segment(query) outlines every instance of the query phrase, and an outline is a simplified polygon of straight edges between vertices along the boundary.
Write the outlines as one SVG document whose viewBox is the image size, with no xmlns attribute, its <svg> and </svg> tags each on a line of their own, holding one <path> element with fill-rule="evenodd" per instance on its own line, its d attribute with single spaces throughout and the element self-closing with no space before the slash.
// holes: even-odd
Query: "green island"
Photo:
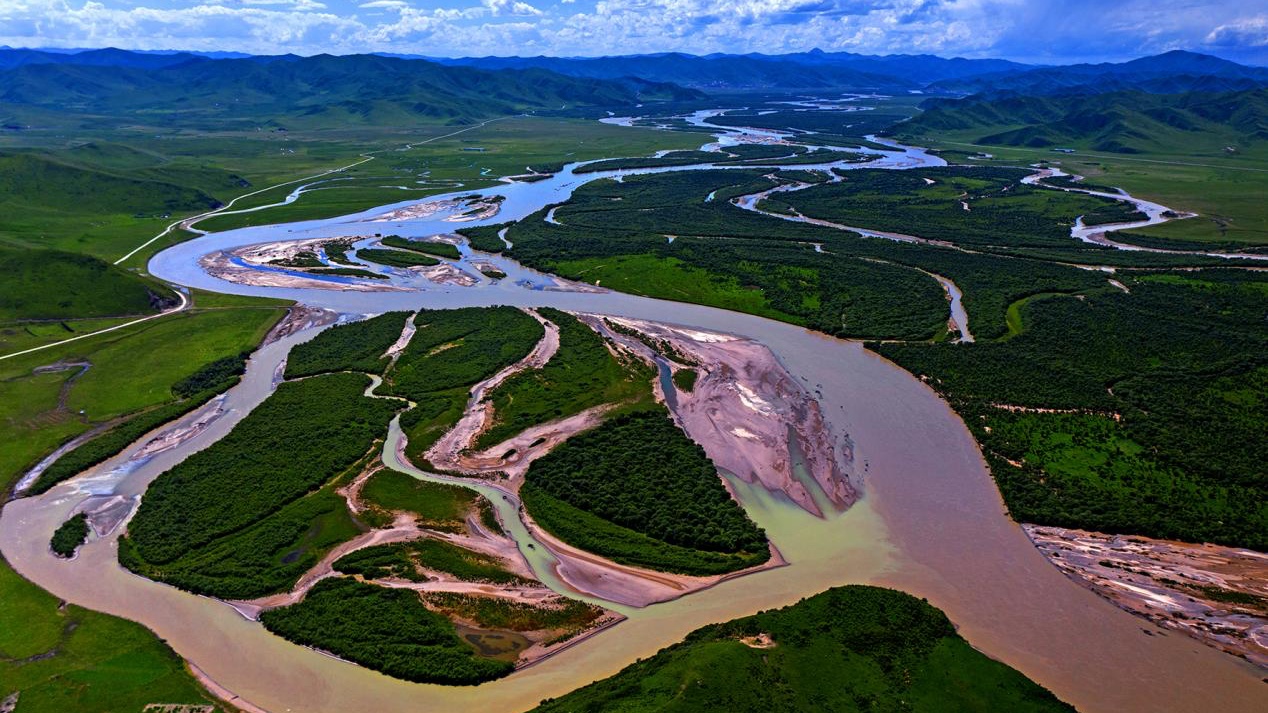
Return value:
<svg viewBox="0 0 1268 713">
<path fill-rule="evenodd" d="M 1074 709 L 1016 671 L 976 651 L 959 635 L 943 613 L 921 600 L 893 590 L 862 586 L 837 587 L 787 607 L 697 629 L 682 641 L 605 679 L 556 699 L 543 701 L 533 713 L 562 713 L 575 711 L 680 712 L 719 710 L 840 711 L 888 710 L 925 711 L 1070 711 Z"/>
<path fill-rule="evenodd" d="M 334 563 L 334 569 L 340 573 L 359 576 L 367 580 L 381 579 L 390 577 L 412 581 L 426 581 L 426 569 L 442 572 L 462 581 L 496 584 L 510 584 L 525 581 L 520 577 L 508 571 L 497 559 L 436 539 L 427 538 L 409 542 L 369 547 L 346 555 Z"/>
<path fill-rule="evenodd" d="M 532 464 L 521 492 L 527 513 L 544 529 L 565 542 L 622 563 L 687 574 L 707 575 L 724 573 L 762 564 L 771 557 L 764 533 L 746 515 L 721 482 L 716 468 L 699 445 L 690 440 L 662 410 L 653 409 L 617 416 L 592 431 L 575 436 Z"/>
<path fill-rule="evenodd" d="M 388 589 L 343 578 L 328 578 L 316 584 L 301 603 L 262 613 L 261 622 L 271 631 L 291 640 L 408 681 L 457 685 L 472 685 L 507 675 L 513 668 L 512 663 L 481 657 L 461 639 L 448 619 L 429 610 L 414 592 Z"/>
<path fill-rule="evenodd" d="M 80 513 L 70 518 L 55 530 L 50 542 L 50 546 L 54 553 L 59 556 L 67 558 L 72 557 L 81 545 L 86 541 L 89 531 L 89 527 L 86 514 Z"/>
</svg>

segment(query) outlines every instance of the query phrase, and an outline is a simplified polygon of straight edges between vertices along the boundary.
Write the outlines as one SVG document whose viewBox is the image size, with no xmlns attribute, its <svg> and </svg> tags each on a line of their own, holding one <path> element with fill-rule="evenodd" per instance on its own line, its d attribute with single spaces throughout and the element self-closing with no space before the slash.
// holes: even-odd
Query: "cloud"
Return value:
<svg viewBox="0 0 1268 713">
<path fill-rule="evenodd" d="M 1205 38 L 1206 44 L 1215 47 L 1246 48 L 1255 48 L 1268 47 L 1268 16 L 1262 15 L 1255 17 L 1239 19 L 1233 22 L 1216 27 Z"/>
<path fill-rule="evenodd" d="M 998 56 L 1041 62 L 1118 59 L 1177 48 L 1217 50 L 1243 59 L 1268 58 L 1268 0 L 1175 0 L 1161 13 L 1153 0 L 737 0 L 559 0 L 553 4 L 534 0 L 0 0 L 0 44 L 19 46 L 115 46 L 140 49 L 216 49 L 263 53 L 294 52 L 303 54 L 385 51 L 434 55 L 529 54 L 581 55 L 662 52 L 790 52 L 815 48 L 873 54 L 924 53 L 971 57 Z"/>
</svg>

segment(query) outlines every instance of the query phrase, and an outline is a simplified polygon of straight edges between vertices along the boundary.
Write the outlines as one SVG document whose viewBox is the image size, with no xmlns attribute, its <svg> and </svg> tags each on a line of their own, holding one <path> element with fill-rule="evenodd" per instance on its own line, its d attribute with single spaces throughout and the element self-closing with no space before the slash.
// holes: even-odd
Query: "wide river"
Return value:
<svg viewBox="0 0 1268 713">
<path fill-rule="evenodd" d="M 279 240 L 380 233 L 425 236 L 454 229 L 443 212 L 417 221 L 364 223 L 405 203 L 328 220 L 244 229 L 205 236 L 165 249 L 149 263 L 152 274 L 177 284 L 225 293 L 274 296 L 347 313 L 501 304 L 555 307 L 662 321 L 751 337 L 769 346 L 785 366 L 818 396 L 834 437 L 853 443 L 862 499 L 845 513 L 822 520 L 760 493 L 742 492 L 751 514 L 766 530 L 791 565 L 732 580 L 678 600 L 635 610 L 618 607 L 630 620 L 505 679 L 472 688 L 409 684 L 286 642 L 224 604 L 135 576 L 116 563 L 117 531 L 84 546 L 73 561 L 58 560 L 48 549 L 49 535 L 87 496 L 139 496 L 155 476 L 221 436 L 272 391 L 278 367 L 293 344 L 313 336 L 312 329 L 266 346 L 253 355 L 244 381 L 225 396 L 226 414 L 185 444 L 130 469 L 117 468 L 129 452 L 45 494 L 9 502 L 0 517 L 0 550 L 20 573 L 65 600 L 144 623 L 217 684 L 255 706 L 274 712 L 520 711 L 617 671 L 638 657 L 647 657 L 699 626 L 789 604 L 833 586 L 856 582 L 890 586 L 921 596 L 945 611 L 973 646 L 1017 668 L 1083 711 L 1264 711 L 1268 704 L 1263 672 L 1245 662 L 1126 613 L 1064 576 L 1035 549 L 1019 526 L 1009 519 L 972 436 L 951 408 L 920 380 L 854 343 L 789 325 L 733 312 L 613 293 L 545 291 L 548 279 L 502 258 L 494 259 L 511 277 L 473 287 L 441 286 L 411 279 L 409 292 L 369 292 L 244 286 L 216 279 L 199 268 L 200 257 L 225 248 Z M 517 219 L 566 199 L 577 185 L 615 172 L 574 175 L 571 166 L 549 180 L 474 191 L 507 196 L 500 214 L 485 223 Z M 871 166 L 901 168 L 942 163 L 918 149 L 896 148 Z"/>
</svg>

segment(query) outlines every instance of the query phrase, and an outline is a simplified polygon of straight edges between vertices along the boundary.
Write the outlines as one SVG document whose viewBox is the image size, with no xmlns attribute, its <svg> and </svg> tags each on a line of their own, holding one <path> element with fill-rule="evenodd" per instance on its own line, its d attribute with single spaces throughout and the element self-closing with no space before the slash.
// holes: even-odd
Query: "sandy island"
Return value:
<svg viewBox="0 0 1268 713">
<path fill-rule="evenodd" d="M 1113 535 L 1047 526 L 1022 525 L 1036 546 L 1060 570 L 1120 607 L 1168 629 L 1181 631 L 1205 643 L 1268 669 L 1268 555 L 1241 548 L 1153 539 L 1135 535 Z"/>
</svg>

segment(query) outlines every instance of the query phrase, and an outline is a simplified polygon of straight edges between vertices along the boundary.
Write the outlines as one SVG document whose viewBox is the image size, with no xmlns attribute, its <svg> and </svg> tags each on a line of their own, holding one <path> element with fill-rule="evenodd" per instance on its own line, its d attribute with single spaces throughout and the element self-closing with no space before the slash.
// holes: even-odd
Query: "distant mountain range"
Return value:
<svg viewBox="0 0 1268 713">
<path fill-rule="evenodd" d="M 441 58 L 416 55 L 379 54 L 374 56 L 490 71 L 515 70 L 543 70 L 573 78 L 627 81 L 633 77 L 655 84 L 671 84 L 712 92 L 743 91 L 865 91 L 895 93 L 923 92 L 941 96 L 1004 92 L 1032 95 L 1086 94 L 1131 91 L 1174 93 L 1186 91 L 1237 91 L 1268 85 L 1268 68 L 1249 67 L 1208 55 L 1179 51 L 1117 63 L 1035 66 L 997 59 L 944 58 L 931 55 L 870 55 L 816 51 L 776 55 L 757 54 L 696 56 L 678 53 L 601 57 L 493 57 Z M 270 65 L 315 60 L 292 55 L 248 56 L 231 53 L 141 52 L 106 49 L 73 52 L 0 48 L 0 70 L 36 65 L 108 66 L 155 70 L 197 63 L 236 61 Z"/>
<path fill-rule="evenodd" d="M 1177 93 L 1191 91 L 1215 92 L 1244 90 L 1268 85 L 1268 68 L 1249 67 L 1208 55 L 1176 50 L 1159 55 L 1118 63 L 1086 64 L 1037 68 L 1019 72 L 1010 70 L 979 75 L 948 78 L 932 82 L 927 88 L 930 92 L 958 94 L 1008 93 L 1026 95 L 1094 94 L 1127 91 L 1141 91 L 1151 93 Z"/>
<path fill-rule="evenodd" d="M 1053 96 L 976 96 L 959 100 L 933 99 L 924 103 L 925 112 L 895 128 L 897 133 L 912 137 L 949 132 L 970 132 L 975 144 L 1037 147 L 1072 147 L 1119 153 L 1177 150 L 1182 147 L 1187 151 L 1239 152 L 1268 140 L 1268 88 L 1243 91 L 1165 95 L 1130 92 Z"/>
<path fill-rule="evenodd" d="M 107 49 L 66 55 L 26 50 L 0 50 L 0 83 L 0 116 L 32 110 L 87 115 L 143 115 L 147 123 L 181 125 L 238 120 L 284 122 L 296 125 L 339 123 L 383 124 L 419 120 L 464 123 L 493 116 L 560 107 L 629 105 L 650 100 L 691 100 L 703 97 L 697 90 L 630 77 L 608 80 L 566 76 L 540 69 L 495 71 L 370 55 L 296 57 L 291 56 L 214 59 L 187 54 L 146 54 Z M 4 116 L 7 127 L 21 126 L 22 120 Z"/>
</svg>

